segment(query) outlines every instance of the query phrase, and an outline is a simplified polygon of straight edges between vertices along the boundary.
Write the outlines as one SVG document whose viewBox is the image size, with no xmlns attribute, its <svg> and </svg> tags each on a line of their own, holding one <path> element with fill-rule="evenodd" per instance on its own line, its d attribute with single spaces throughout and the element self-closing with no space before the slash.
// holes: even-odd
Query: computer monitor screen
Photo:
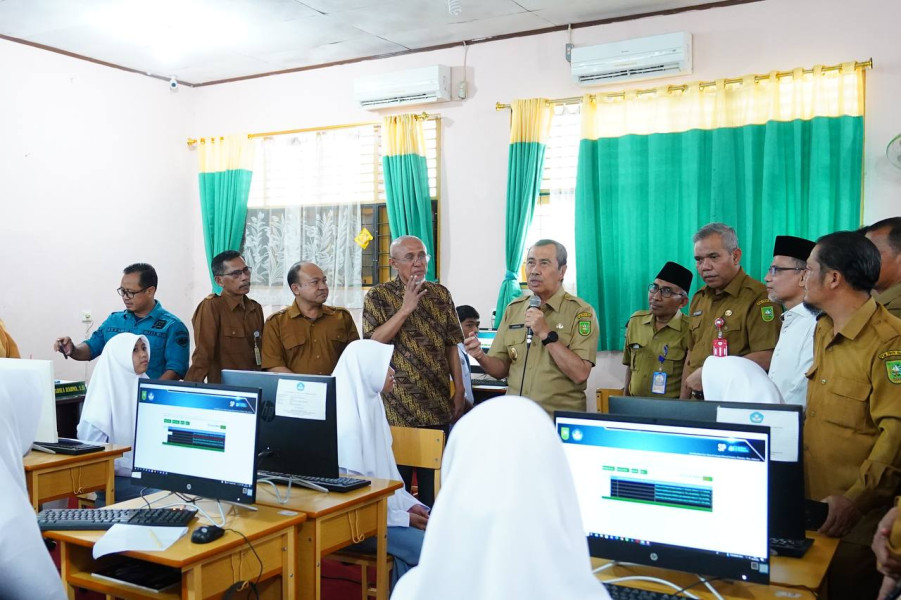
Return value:
<svg viewBox="0 0 901 600">
<path fill-rule="evenodd" d="M 591 413 L 557 412 L 556 424 L 573 476 L 591 556 L 763 583 L 769 582 L 769 546 L 767 505 L 769 434 L 765 427 L 621 417 Z"/>
<path fill-rule="evenodd" d="M 256 466 L 257 411 L 259 404 L 259 390 L 231 386 L 141 379 L 139 383 L 132 477 L 148 487 L 187 493 L 212 499 L 251 504 L 255 501 Z"/>
<path fill-rule="evenodd" d="M 58 439 L 56 413 L 55 392 L 52 361 L 46 360 L 38 360 L 2 358 L 0 362 L 0 374 L 5 386 L 13 395 L 13 401 L 24 403 L 29 402 L 38 403 L 42 406 L 36 435 L 33 441 L 38 443 L 43 442 L 56 443 Z"/>
<path fill-rule="evenodd" d="M 249 371 L 223 370 L 222 379 L 225 384 L 257 388 L 262 391 L 258 442 L 257 440 L 258 469 L 298 476 L 337 477 L 339 473 L 337 448 L 336 383 L 334 377 L 326 376 Z"/>
<path fill-rule="evenodd" d="M 770 481 L 769 504 L 770 533 L 772 537 L 799 540 L 805 538 L 805 499 L 802 444 L 803 428 L 803 408 L 797 405 L 702 401 L 631 397 L 610 397 L 609 414 L 669 419 L 677 419 L 768 426 L 770 430 Z"/>
</svg>

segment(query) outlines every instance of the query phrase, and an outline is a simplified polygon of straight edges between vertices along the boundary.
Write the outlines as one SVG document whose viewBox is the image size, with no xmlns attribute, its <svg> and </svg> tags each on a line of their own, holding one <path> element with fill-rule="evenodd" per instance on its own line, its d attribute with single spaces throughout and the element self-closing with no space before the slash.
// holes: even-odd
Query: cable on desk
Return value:
<svg viewBox="0 0 901 600">
<path fill-rule="evenodd" d="M 283 500 L 275 483 L 270 479 L 258 479 L 256 483 L 264 483 L 268 484 L 272 487 L 274 496 L 276 497 L 276 501 L 280 504 L 284 505 L 289 501 L 292 481 L 289 479 L 287 482 L 287 486 L 288 490 Z"/>
<path fill-rule="evenodd" d="M 709 586 L 708 582 L 710 582 L 722 580 L 722 577 L 716 577 L 707 579 L 702 576 L 698 575 L 699 580 L 675 592 L 674 595 L 678 595 L 685 592 L 685 591 L 702 584 L 702 583 Z"/>
<path fill-rule="evenodd" d="M 226 591 L 224 598 L 232 598 L 235 592 L 241 592 L 249 586 L 250 591 L 257 600 L 259 600 L 259 596 L 257 587 L 262 576 L 264 566 L 262 561 L 249 539 L 241 532 L 232 528 L 225 528 L 225 530 L 233 532 L 241 536 L 257 560 L 260 568 L 256 579 L 253 583 L 247 580 L 237 582 L 230 587 Z M 240 562 L 239 564 L 239 578 L 240 576 Z"/>
<path fill-rule="evenodd" d="M 605 584 L 609 584 L 630 581 L 646 581 L 658 583 L 668 586 L 676 590 L 682 591 L 679 586 L 669 581 L 660 578 L 648 576 L 625 576 L 602 581 Z M 686 597 L 696 600 L 700 600 L 699 597 L 689 592 L 683 591 Z"/>
</svg>

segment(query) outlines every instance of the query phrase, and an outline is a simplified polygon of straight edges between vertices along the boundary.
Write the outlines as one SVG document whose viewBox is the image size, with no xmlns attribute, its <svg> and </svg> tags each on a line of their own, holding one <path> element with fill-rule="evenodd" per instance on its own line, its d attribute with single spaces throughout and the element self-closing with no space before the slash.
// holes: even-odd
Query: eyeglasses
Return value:
<svg viewBox="0 0 901 600">
<path fill-rule="evenodd" d="M 775 276 L 777 273 L 785 271 L 807 271 L 807 267 L 781 267 L 771 266 L 766 272 L 771 276 Z"/>
<path fill-rule="evenodd" d="M 659 292 L 663 298 L 669 298 L 673 296 L 685 296 L 684 292 L 678 292 L 669 287 L 661 287 L 654 283 L 651 283 L 647 288 L 649 293 L 653 295 Z"/>
<path fill-rule="evenodd" d="M 230 272 L 217 274 L 220 276 L 238 277 L 242 275 L 251 275 L 251 267 L 245 265 L 245 268 L 236 270 Z"/>
<path fill-rule="evenodd" d="M 136 295 L 141 293 L 154 286 L 149 286 L 136 291 L 127 290 L 121 287 L 116 290 L 120 297 L 127 299 L 133 299 Z"/>
<path fill-rule="evenodd" d="M 418 263 L 416 262 L 428 263 L 432 257 L 430 255 L 424 252 L 415 255 L 413 254 L 409 254 L 403 257 L 398 258 L 394 259 L 399 262 L 406 263 Z"/>
</svg>

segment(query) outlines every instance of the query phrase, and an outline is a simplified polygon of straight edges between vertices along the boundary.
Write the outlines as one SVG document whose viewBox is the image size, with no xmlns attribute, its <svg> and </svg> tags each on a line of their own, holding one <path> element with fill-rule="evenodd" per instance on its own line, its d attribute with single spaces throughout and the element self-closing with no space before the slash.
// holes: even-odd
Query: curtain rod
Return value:
<svg viewBox="0 0 901 600">
<path fill-rule="evenodd" d="M 366 122 L 361 122 L 315 127 L 279 131 L 252 133 L 248 133 L 248 139 L 272 137 L 282 135 L 287 135 L 310 132 L 351 128 L 380 125 L 382 121 L 370 121 Z M 195 139 L 193 138 L 187 138 L 187 145 L 190 147 L 198 143 L 214 142 L 224 140 L 223 136 L 218 137 L 202 138 Z M 417 119 L 424 120 L 440 119 L 440 115 L 423 112 L 413 116 Z"/>
<path fill-rule="evenodd" d="M 593 99 L 601 98 L 610 99 L 625 97 L 627 91 L 587 94 Z M 548 100 L 548 104 L 576 104 L 582 101 L 583 96 L 572 97 Z M 873 60 L 871 58 L 862 62 L 855 62 L 855 69 L 873 69 Z M 667 92 L 686 91 L 690 84 L 666 86 Z M 658 87 L 635 90 L 636 95 L 658 94 Z M 717 80 L 700 82 L 698 87 L 703 88 L 717 86 Z M 743 83 L 743 78 L 728 78 L 723 81 L 727 85 Z M 822 67 L 822 72 L 841 70 L 842 64 Z M 781 78 L 794 75 L 794 71 L 776 71 L 776 77 Z M 497 102 L 496 111 L 510 109 L 511 105 Z M 755 83 L 768 79 L 770 75 L 754 75 Z M 803 74 L 812 74 L 814 69 L 802 69 Z"/>
</svg>

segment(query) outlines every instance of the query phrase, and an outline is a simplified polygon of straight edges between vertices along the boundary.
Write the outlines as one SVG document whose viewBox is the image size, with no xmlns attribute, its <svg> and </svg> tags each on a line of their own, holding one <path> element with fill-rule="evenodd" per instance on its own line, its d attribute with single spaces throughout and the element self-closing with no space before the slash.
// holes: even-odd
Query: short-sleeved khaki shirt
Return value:
<svg viewBox="0 0 901 600">
<path fill-rule="evenodd" d="M 262 365 L 265 370 L 275 367 L 285 367 L 295 373 L 322 375 L 330 375 L 347 345 L 359 338 L 359 333 L 350 313 L 344 308 L 323 305 L 321 315 L 315 321 L 305 317 L 300 311 L 295 302 L 291 305 L 273 314 L 266 320 L 263 336 Z"/>
<path fill-rule="evenodd" d="M 888 289 L 884 292 L 874 297 L 876 301 L 886 307 L 891 314 L 896 317 L 901 318 L 901 283 L 898 283 Z"/>
<path fill-rule="evenodd" d="M 526 330 L 524 318 L 530 296 L 521 296 L 510 303 L 507 307 L 488 355 L 509 362 L 508 385 L 508 394 L 518 394 L 529 398 L 540 404 L 552 417 L 554 410 L 585 411 L 586 405 L 585 391 L 586 383 L 576 384 L 555 364 L 548 350 L 537 336 L 534 337 L 526 359 Z M 597 357 L 598 323 L 593 308 L 583 300 L 566 292 L 561 287 L 541 308 L 549 327 L 559 335 L 559 343 L 567 347 L 578 356 L 594 365 Z"/>
<path fill-rule="evenodd" d="M 704 360 L 712 353 L 712 344 L 718 333 L 714 323 L 716 318 L 723 318 L 725 322 L 723 330 L 724 337 L 728 342 L 728 355 L 733 356 L 743 356 L 750 353 L 774 349 L 780 333 L 782 306 L 769 301 L 764 284 L 753 279 L 741 269 L 721 293 L 717 293 L 706 285 L 697 291 L 692 299 L 689 314 L 689 323 L 691 343 L 687 373 L 692 372 L 703 365 Z"/>
<path fill-rule="evenodd" d="M 257 354 L 263 328 L 263 317 L 262 308 L 259 303 L 245 296 L 238 297 L 210 294 L 198 305 L 192 318 L 195 342 L 195 348 L 185 380 L 190 381 L 220 383 L 222 369 L 259 370 L 260 366 L 257 359 Z"/>
<path fill-rule="evenodd" d="M 841 331 L 833 335 L 834 323 L 826 314 L 820 318 L 815 331 L 813 364 L 808 371 L 807 409 L 803 433 L 805 474 L 808 497 L 819 500 L 831 495 L 843 495 L 852 501 L 863 514 L 880 507 L 880 516 L 889 507 L 901 481 L 901 322 L 871 298 L 857 310 Z"/>
<path fill-rule="evenodd" d="M 623 364 L 628 365 L 631 371 L 629 395 L 641 397 L 652 397 L 657 396 L 678 398 L 681 390 L 682 374 L 689 343 L 689 333 L 688 320 L 680 310 L 674 316 L 662 329 L 656 330 L 655 316 L 646 310 L 634 312 L 627 325 L 623 358 Z M 661 371 L 667 374 L 665 394 L 652 393 L 652 376 L 655 371 Z"/>
</svg>

